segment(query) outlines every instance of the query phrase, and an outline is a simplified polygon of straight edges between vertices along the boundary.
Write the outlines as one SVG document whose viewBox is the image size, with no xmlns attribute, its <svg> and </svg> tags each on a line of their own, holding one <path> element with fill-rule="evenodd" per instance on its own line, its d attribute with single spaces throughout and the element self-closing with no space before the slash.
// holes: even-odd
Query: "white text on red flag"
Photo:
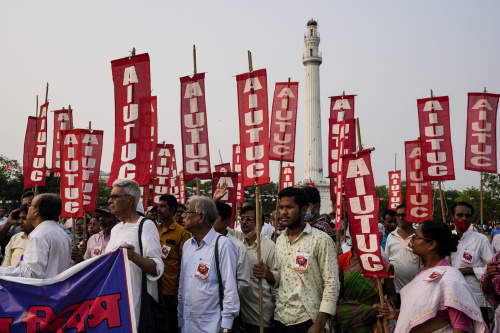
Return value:
<svg viewBox="0 0 500 333">
<path fill-rule="evenodd" d="M 36 126 L 37 118 L 29 116 L 28 119 L 26 131 L 25 136 L 24 146 L 23 163 L 23 170 L 24 188 L 34 187 L 35 183 L 31 181 L 31 173 L 33 162 L 33 157 L 35 144 L 36 132 Z"/>
<path fill-rule="evenodd" d="M 52 167 L 51 172 L 59 172 L 61 167 L 60 163 L 61 157 L 61 135 L 60 131 L 63 130 L 70 129 L 70 119 L 69 110 L 63 109 L 54 111 L 54 131 L 53 138 L 52 161 Z"/>
<path fill-rule="evenodd" d="M 191 180 L 196 178 L 203 179 L 211 179 L 210 155 L 209 151 L 208 130 L 205 98 L 204 73 L 196 74 L 191 77 L 187 76 L 180 78 L 181 86 L 181 125 L 182 141 L 183 167 L 185 180 Z"/>
<path fill-rule="evenodd" d="M 397 206 L 401 205 L 402 203 L 401 180 L 401 171 L 399 170 L 397 171 L 390 171 L 388 172 L 389 178 L 389 208 L 395 210 Z"/>
<path fill-rule="evenodd" d="M 435 97 L 417 100 L 422 156 L 422 162 L 424 179 L 429 181 L 448 180 L 455 180 L 450 126 L 449 105 L 449 101 L 446 95 L 441 97 Z"/>
<path fill-rule="evenodd" d="M 281 190 L 282 190 L 287 187 L 294 187 L 295 182 L 294 175 L 294 166 L 287 166 L 282 168 L 281 185 Z"/>
<path fill-rule="evenodd" d="M 296 124 L 298 100 L 298 82 L 280 82 L 276 84 L 273 102 L 270 127 L 269 146 L 269 159 L 274 160 L 290 162 L 294 162 Z"/>
<path fill-rule="evenodd" d="M 61 217 L 65 217 L 70 218 L 83 216 L 82 172 L 82 159 L 81 155 L 82 147 L 82 142 L 81 131 L 78 129 L 74 129 L 70 130 L 61 130 L 62 136 L 61 162 L 62 166 L 61 171 L 60 186 L 62 205 Z"/>
<path fill-rule="evenodd" d="M 111 186 L 116 179 L 123 178 L 135 180 L 141 186 L 146 186 L 149 182 L 151 151 L 151 97 L 150 64 L 148 53 L 111 61 L 115 96 L 115 140 L 113 158 L 108 186 Z"/>
<path fill-rule="evenodd" d="M 156 163 L 155 162 L 156 168 L 155 172 L 156 176 L 153 182 L 153 187 L 152 202 L 151 204 L 155 206 L 159 204 L 159 199 L 162 195 L 169 194 L 170 192 L 172 169 L 172 163 L 173 145 L 169 144 L 157 144 L 156 157 L 155 155 Z"/>
<path fill-rule="evenodd" d="M 267 77 L 265 68 L 251 73 L 240 74 L 236 76 L 237 84 L 240 135 L 241 163 L 242 167 L 241 172 L 243 180 L 243 187 L 247 186 L 268 184 L 270 180 L 269 175 L 269 145 L 268 134 L 269 127 L 267 85 Z"/>
</svg>

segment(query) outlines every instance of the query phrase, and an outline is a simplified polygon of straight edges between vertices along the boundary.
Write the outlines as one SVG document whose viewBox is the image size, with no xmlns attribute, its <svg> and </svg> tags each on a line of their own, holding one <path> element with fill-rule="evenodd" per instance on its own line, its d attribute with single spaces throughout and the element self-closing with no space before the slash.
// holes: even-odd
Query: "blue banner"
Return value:
<svg viewBox="0 0 500 333">
<path fill-rule="evenodd" d="M 133 309 L 129 306 L 133 303 L 131 298 L 130 281 L 128 273 L 128 259 L 121 248 L 104 255 L 85 261 L 50 279 L 42 280 L 24 278 L 6 277 L 0 278 L 0 333 L 8 333 L 77 332 L 136 332 Z"/>
</svg>

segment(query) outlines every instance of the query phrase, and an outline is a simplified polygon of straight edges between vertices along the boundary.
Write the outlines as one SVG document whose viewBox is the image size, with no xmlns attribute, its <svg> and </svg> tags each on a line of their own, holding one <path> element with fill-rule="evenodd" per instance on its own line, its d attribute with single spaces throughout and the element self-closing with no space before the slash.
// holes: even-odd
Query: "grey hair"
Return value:
<svg viewBox="0 0 500 333">
<path fill-rule="evenodd" d="M 212 226 L 217 218 L 218 214 L 217 208 L 213 200 L 207 197 L 201 196 L 192 196 L 189 200 L 188 204 L 190 203 L 194 204 L 195 211 L 198 213 L 203 213 L 206 217 L 206 221 L 209 226 Z"/>
<path fill-rule="evenodd" d="M 136 206 L 140 204 L 140 202 L 141 192 L 140 187 L 136 181 L 127 179 L 118 179 L 113 182 L 112 186 L 115 187 L 120 187 L 124 188 L 124 192 L 129 195 L 133 197 L 135 202 Z"/>
</svg>

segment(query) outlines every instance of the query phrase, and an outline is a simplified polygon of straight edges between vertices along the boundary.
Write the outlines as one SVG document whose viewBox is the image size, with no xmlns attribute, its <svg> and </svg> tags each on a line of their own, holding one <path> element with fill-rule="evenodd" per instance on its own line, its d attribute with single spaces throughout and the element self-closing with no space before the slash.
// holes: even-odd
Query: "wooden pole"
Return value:
<svg viewBox="0 0 500 333">
<path fill-rule="evenodd" d="M 193 72 L 195 76 L 197 73 L 196 53 L 196 47 L 197 46 L 193 45 Z M 197 196 L 200 196 L 200 191 L 201 183 L 199 178 L 197 177 L 195 178 L 196 182 L 196 186 L 197 188 L 196 190 Z"/>
<path fill-rule="evenodd" d="M 194 74 L 197 74 L 197 70 L 196 55 L 196 47 L 197 46 L 193 45 L 193 60 L 194 70 Z"/>
<path fill-rule="evenodd" d="M 373 276 L 376 277 L 378 286 L 380 302 L 381 305 L 385 304 L 384 303 L 384 297 L 382 285 L 381 279 L 379 277 Z M 388 330 L 388 326 L 387 317 L 385 316 L 383 316 L 384 332 L 386 333 L 390 332 Z"/>
<path fill-rule="evenodd" d="M 45 102 L 46 104 L 48 101 L 48 96 L 49 84 L 47 81 L 46 85 L 46 89 Z"/>
<path fill-rule="evenodd" d="M 277 237 L 277 223 L 279 204 L 279 200 L 277 195 L 276 197 L 276 206 L 274 224 L 274 233 L 273 238 L 276 243 Z M 281 190 L 282 174 L 282 166 L 283 162 L 284 161 L 280 160 L 279 167 L 278 190 L 278 194 Z"/>
<path fill-rule="evenodd" d="M 395 153 L 395 166 L 394 171 L 397 171 L 397 153 Z"/>
<path fill-rule="evenodd" d="M 362 150 L 362 144 L 360 131 L 359 118 L 356 118 L 356 126 L 358 142 L 358 151 L 361 150 Z"/>
<path fill-rule="evenodd" d="M 442 189 L 441 183 L 440 179 L 438 182 L 441 205 L 442 214 L 443 222 L 446 223 L 446 215 L 444 207 L 444 201 Z"/>
<path fill-rule="evenodd" d="M 260 190 L 260 186 L 256 185 L 255 191 L 256 201 L 256 219 L 257 251 L 257 262 L 260 262 L 261 258 L 261 223 Z M 261 278 L 259 278 L 259 319 L 260 333 L 264 333 L 263 301 L 263 283 Z"/>
<path fill-rule="evenodd" d="M 480 217 L 481 229 L 481 233 L 484 234 L 484 224 L 483 217 L 483 172 L 481 172 L 480 175 Z"/>
<path fill-rule="evenodd" d="M 223 160 L 221 154 L 220 149 L 218 150 L 220 159 L 220 163 L 223 164 Z"/>
<path fill-rule="evenodd" d="M 83 225 L 83 234 L 82 241 L 85 245 L 86 236 L 87 232 L 87 215 L 85 210 L 83 210 L 83 216 L 84 220 Z"/>
</svg>

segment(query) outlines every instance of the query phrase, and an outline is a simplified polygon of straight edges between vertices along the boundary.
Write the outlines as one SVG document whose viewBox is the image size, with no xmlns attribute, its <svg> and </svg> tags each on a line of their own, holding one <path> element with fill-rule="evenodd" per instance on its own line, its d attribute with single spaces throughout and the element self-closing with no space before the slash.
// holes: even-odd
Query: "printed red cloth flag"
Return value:
<svg viewBox="0 0 500 333">
<path fill-rule="evenodd" d="M 417 100 L 422 156 L 422 162 L 424 179 L 429 181 L 448 180 L 454 180 L 455 178 L 451 137 L 448 96 L 420 99 Z"/>
<path fill-rule="evenodd" d="M 402 204 L 401 178 L 401 170 L 397 170 L 399 171 L 390 171 L 388 172 L 389 178 L 389 208 L 395 210 L 398 205 Z"/>
<path fill-rule="evenodd" d="M 58 110 L 54 111 L 54 131 L 53 138 L 52 161 L 52 167 L 51 172 L 59 172 L 61 167 L 60 163 L 61 155 L 60 157 L 61 145 L 61 136 L 60 131 L 62 130 L 71 129 L 70 122 L 69 109 Z"/>
<path fill-rule="evenodd" d="M 81 145 L 81 154 L 82 162 L 81 166 L 82 170 L 82 183 L 83 205 L 83 209 L 87 212 L 93 212 L 96 204 L 98 194 L 102 151 L 103 143 L 103 130 L 96 130 L 80 129 Z"/>
<path fill-rule="evenodd" d="M 204 83 L 205 73 L 200 73 L 192 76 L 180 77 L 181 87 L 181 123 L 182 143 L 183 167 L 185 180 L 192 180 L 196 178 L 203 179 L 212 179 L 211 173 L 209 145 Z"/>
<path fill-rule="evenodd" d="M 482 93 L 468 93 L 467 123 L 466 147 L 465 156 L 465 169 L 480 172 L 497 173 L 497 158 L 496 133 L 497 111 L 500 95 L 496 94 Z"/>
<path fill-rule="evenodd" d="M 344 155 L 343 160 L 345 190 L 349 223 L 349 228 L 364 276 L 371 277 L 375 275 L 380 278 L 388 278 L 388 274 L 383 264 L 379 239 L 378 220 L 378 212 L 376 204 L 376 193 L 370 158 L 370 151 L 366 149 L 354 154 Z M 336 215 L 341 215 L 338 211 Z"/>
<path fill-rule="evenodd" d="M 61 160 L 62 167 L 61 169 L 60 188 L 62 204 L 62 208 L 61 217 L 72 218 L 83 217 L 82 169 L 82 138 L 80 129 L 61 130 L 62 137 Z"/>
<path fill-rule="evenodd" d="M 214 166 L 215 170 L 215 172 L 229 172 L 231 171 L 231 167 L 230 163 L 224 163 L 222 164 L 216 165 Z"/>
<path fill-rule="evenodd" d="M 156 153 L 156 168 L 155 172 L 156 176 L 153 181 L 153 187 L 152 200 L 151 205 L 157 206 L 159 203 L 159 199 L 162 195 L 169 194 L 170 192 L 172 169 L 172 162 L 173 146 L 172 144 L 158 143 Z"/>
<path fill-rule="evenodd" d="M 335 207 L 336 218 L 335 222 L 335 226 L 336 230 L 341 230 L 342 210 L 342 204 L 343 184 L 344 184 L 343 180 L 344 174 L 343 170 L 344 166 L 343 161 L 343 153 L 338 158 L 336 178 L 335 201 L 336 202 Z M 345 143 L 345 137 L 346 121 L 344 121 L 340 124 L 339 131 L 339 143 L 338 147 L 339 151 L 344 151 Z"/>
<path fill-rule="evenodd" d="M 421 159 L 421 153 L 420 140 L 419 140 L 405 142 L 406 168 L 406 221 L 416 223 L 420 223 L 433 218 L 432 191 L 431 181 L 425 181 L 423 175 Z"/>
<path fill-rule="evenodd" d="M 149 208 L 149 186 L 143 186 L 145 187 L 140 187 L 141 191 L 141 198 L 143 205 L 144 210 L 146 213 L 148 206 Z"/>
<path fill-rule="evenodd" d="M 244 202 L 244 188 L 242 184 L 243 180 L 242 181 L 241 170 L 241 162 L 240 145 L 238 144 L 233 144 L 233 172 L 239 173 L 237 189 L 237 202 L 241 204 L 242 203 Z"/>
<path fill-rule="evenodd" d="M 337 166 L 339 155 L 339 141 L 340 125 L 345 119 L 347 124 L 345 131 L 345 151 L 347 154 L 356 150 L 356 145 L 354 109 L 355 95 L 350 95 L 344 96 L 331 96 L 330 111 L 328 141 L 328 163 L 329 167 L 328 174 L 328 178 L 334 178 L 334 192 L 331 191 L 332 200 L 335 200 Z"/>
<path fill-rule="evenodd" d="M 315 187 L 315 185 L 312 181 L 311 183 L 306 183 L 306 186 L 313 187 Z"/>
<path fill-rule="evenodd" d="M 157 145 L 158 135 L 157 128 L 158 130 L 157 112 L 157 96 L 151 96 L 151 148 L 150 171 L 150 179 L 154 179 L 156 176 L 155 172 L 156 170 L 156 161 Z"/>
<path fill-rule="evenodd" d="M 28 119 L 26 131 L 25 136 L 24 147 L 23 160 L 23 164 L 22 166 L 23 170 L 24 188 L 28 188 L 33 186 L 35 184 L 31 180 L 31 173 L 33 161 L 34 148 L 35 144 L 36 134 L 36 126 L 37 118 L 30 116 Z"/>
<path fill-rule="evenodd" d="M 179 204 L 181 204 L 185 205 L 186 204 L 185 187 L 184 176 L 184 172 L 182 169 L 179 173 Z"/>
<path fill-rule="evenodd" d="M 49 102 L 46 102 L 40 106 L 39 116 L 36 121 L 36 131 L 34 139 L 32 159 L 28 173 L 28 182 L 25 178 L 25 188 L 31 187 L 36 185 L 41 186 L 45 186 L 46 178 L 46 159 L 47 137 L 47 115 Z"/>
<path fill-rule="evenodd" d="M 180 196 L 179 192 L 180 192 L 178 175 L 177 166 L 175 155 L 175 148 L 172 148 L 172 164 L 171 168 L 170 189 L 170 193 L 168 194 L 172 194 L 175 197 L 178 202 L 180 201 Z"/>
<path fill-rule="evenodd" d="M 240 134 L 241 162 L 241 170 L 243 181 L 243 187 L 257 185 L 262 185 L 270 183 L 269 170 L 269 143 L 268 132 L 269 128 L 267 82 L 267 77 L 265 68 L 248 73 L 241 74 L 236 76 L 237 85 Z"/>
<path fill-rule="evenodd" d="M 6 164 L 5 167 L 7 171 L 13 171 L 14 169 L 14 165 L 10 164 Z"/>
<path fill-rule="evenodd" d="M 148 53 L 115 60 L 111 62 L 113 76 L 115 99 L 115 140 L 113 158 L 110 175 L 107 186 L 111 186 L 116 179 L 123 178 L 135 180 L 141 186 L 148 185 L 150 174 L 151 144 L 151 96 L 150 63 Z"/>
<path fill-rule="evenodd" d="M 225 196 L 220 199 L 220 202 L 230 205 L 232 209 L 232 213 L 230 221 L 228 226 L 234 230 L 235 219 L 236 213 L 237 191 L 238 178 L 239 174 L 234 172 L 213 172 L 212 189 L 212 194 L 217 190 L 217 186 L 221 186 L 225 181 L 227 185 L 227 192 Z"/>
<path fill-rule="evenodd" d="M 298 101 L 298 82 L 278 82 L 276 84 L 273 102 L 270 128 L 269 145 L 269 159 L 273 160 L 290 162 L 294 162 L 295 145 L 296 125 Z"/>
<path fill-rule="evenodd" d="M 285 167 L 282 167 L 281 186 L 281 190 L 282 190 L 287 187 L 294 187 L 295 182 L 294 179 L 294 166 L 289 166 Z"/>
</svg>

